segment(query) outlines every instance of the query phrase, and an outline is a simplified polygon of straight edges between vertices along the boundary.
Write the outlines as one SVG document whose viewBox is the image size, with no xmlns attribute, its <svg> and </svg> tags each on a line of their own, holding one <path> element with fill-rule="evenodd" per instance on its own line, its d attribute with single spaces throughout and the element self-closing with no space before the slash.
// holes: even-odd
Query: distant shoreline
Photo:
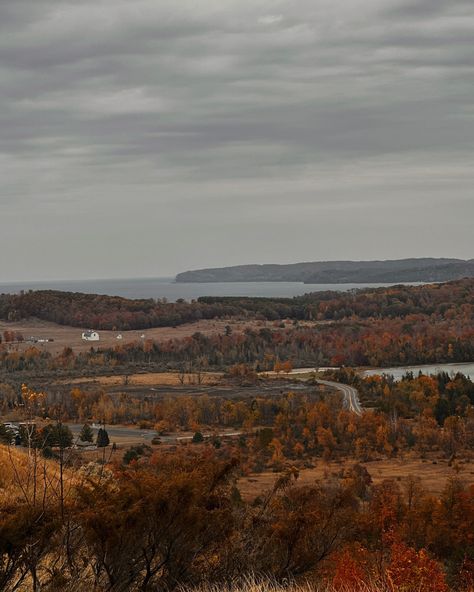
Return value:
<svg viewBox="0 0 474 592">
<path fill-rule="evenodd" d="M 304 284 L 355 284 L 378 283 L 392 284 L 401 283 L 434 283 L 461 279 L 467 277 L 474 277 L 474 259 L 468 260 L 440 258 L 413 258 L 409 259 L 378 261 L 318 261 L 279 265 L 275 264 L 251 265 L 242 265 L 229 267 L 200 269 L 181 273 L 176 276 L 176 283 L 193 283 L 282 282 L 300 282 Z"/>
<path fill-rule="evenodd" d="M 328 282 L 319 281 L 307 282 L 300 280 L 269 279 L 265 280 L 254 279 L 242 280 L 221 280 L 217 281 L 213 280 L 191 281 L 183 281 L 174 279 L 171 283 L 187 285 L 188 284 L 245 284 L 277 284 L 290 283 L 305 286 L 327 286 Z M 403 281 L 375 282 L 368 282 L 361 279 L 360 281 L 353 279 L 355 280 L 347 281 L 342 280 L 331 282 L 331 285 L 336 286 L 358 285 L 363 286 L 367 286 L 367 284 L 376 285 L 381 287 L 386 286 L 391 286 L 399 284 L 408 285 L 419 285 L 429 283 L 443 283 L 445 282 L 431 281 Z"/>
<path fill-rule="evenodd" d="M 386 287 L 394 284 L 388 283 L 374 283 L 325 284 L 309 285 L 302 282 L 215 282 L 199 283 L 195 282 L 185 283 L 176 282 L 174 278 L 164 278 L 148 279 L 96 280 L 79 280 L 46 282 L 20 282 L 0 283 L 0 293 L 9 294 L 32 290 L 56 290 L 66 292 L 79 292 L 83 293 L 125 297 L 131 299 L 165 299 L 171 302 L 181 299 L 189 301 L 202 297 L 247 297 L 292 298 L 312 292 L 329 291 L 336 291 L 340 292 L 357 289 Z"/>
</svg>

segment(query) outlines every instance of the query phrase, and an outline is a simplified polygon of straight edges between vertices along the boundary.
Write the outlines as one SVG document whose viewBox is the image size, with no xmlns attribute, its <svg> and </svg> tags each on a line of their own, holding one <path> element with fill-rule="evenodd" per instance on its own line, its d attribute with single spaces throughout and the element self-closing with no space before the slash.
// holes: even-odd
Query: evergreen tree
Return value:
<svg viewBox="0 0 474 592">
<path fill-rule="evenodd" d="M 68 426 L 59 423 L 57 424 L 47 424 L 37 435 L 35 441 L 37 441 L 37 446 L 42 447 L 50 447 L 69 448 L 73 442 L 73 435 Z"/>
<path fill-rule="evenodd" d="M 100 428 L 98 431 L 96 443 L 99 448 L 105 447 L 109 445 L 110 442 L 108 434 L 105 428 Z"/>
<path fill-rule="evenodd" d="M 93 441 L 93 431 L 89 424 L 85 423 L 80 433 L 79 439 L 83 442 L 88 442 L 92 443 Z"/>
<path fill-rule="evenodd" d="M 68 426 L 61 424 L 57 424 L 55 427 L 55 437 L 57 446 L 61 448 L 68 448 L 72 446 L 74 439 L 73 435 L 71 431 Z"/>
<path fill-rule="evenodd" d="M 13 431 L 8 428 L 3 424 L 0 424 L 0 443 L 9 444 L 11 444 L 14 438 L 14 434 Z"/>
</svg>

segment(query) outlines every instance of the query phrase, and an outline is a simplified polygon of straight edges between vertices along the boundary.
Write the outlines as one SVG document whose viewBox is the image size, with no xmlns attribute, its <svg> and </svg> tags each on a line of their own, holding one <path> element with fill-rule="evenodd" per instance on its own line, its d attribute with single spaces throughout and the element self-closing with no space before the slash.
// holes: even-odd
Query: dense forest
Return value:
<svg viewBox="0 0 474 592">
<path fill-rule="evenodd" d="M 336 292 L 332 291 L 312 293 L 292 298 L 271 298 L 201 297 L 198 302 L 211 305 L 226 305 L 232 308 L 270 320 L 287 318 L 301 320 L 305 319 L 322 320 L 339 320 L 353 318 L 367 319 L 372 318 L 403 318 L 410 315 L 422 314 L 437 319 L 449 318 L 467 314 L 472 319 L 474 303 L 474 278 L 447 283 L 412 286 L 402 285 L 391 287 L 363 289 Z"/>
<path fill-rule="evenodd" d="M 32 291 L 19 294 L 0 294 L 0 319 L 12 321 L 33 317 L 61 324 L 99 329 L 125 330 L 178 325 L 204 319 L 239 317 L 273 320 L 290 319 L 299 321 L 308 320 L 320 321 L 325 320 L 400 318 L 421 314 L 434 321 L 461 317 L 472 322 L 474 302 L 474 279 L 467 279 L 448 283 L 419 286 L 398 286 L 389 288 L 365 289 L 346 292 L 317 292 L 294 298 L 260 298 L 204 297 L 190 303 L 182 301 L 171 303 L 152 300 L 131 300 L 119 297 L 55 291 Z"/>
<path fill-rule="evenodd" d="M 108 330 L 119 330 L 142 329 L 164 326 L 174 326 L 199 320 L 237 315 L 238 310 L 223 305 L 213 306 L 205 304 L 180 302 L 172 303 L 157 301 L 152 299 L 132 300 L 120 297 L 48 290 L 42 291 L 31 291 L 18 294 L 0 294 L 0 319 L 12 321 L 33 317 L 59 324 Z"/>
</svg>

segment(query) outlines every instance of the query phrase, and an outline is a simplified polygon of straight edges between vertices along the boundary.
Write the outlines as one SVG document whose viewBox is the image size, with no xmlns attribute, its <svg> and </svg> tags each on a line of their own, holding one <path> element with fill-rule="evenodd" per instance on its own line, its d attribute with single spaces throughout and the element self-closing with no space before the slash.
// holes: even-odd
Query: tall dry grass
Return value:
<svg viewBox="0 0 474 592">
<path fill-rule="evenodd" d="M 395 589 L 383 584 L 371 583 L 373 584 L 358 584 L 356 589 L 352 586 L 334 588 L 333 586 L 326 584 L 314 584 L 309 582 L 296 584 L 288 583 L 280 584 L 267 580 L 252 577 L 248 577 L 230 584 L 203 584 L 197 587 L 181 587 L 178 592 L 396 592 Z"/>
<path fill-rule="evenodd" d="M 58 497 L 60 474 L 57 462 L 43 458 L 40 452 L 12 446 L 0 445 L 0 506 L 20 500 L 33 505 L 42 501 L 53 501 Z M 70 481 L 70 474 L 67 470 L 65 475 L 68 485 Z"/>
<path fill-rule="evenodd" d="M 339 587 L 335 588 L 327 584 L 313 584 L 309 583 L 297 584 L 279 584 L 251 577 L 232 584 L 203 584 L 194 587 L 184 586 L 178 588 L 178 592 L 400 592 L 400 590 L 382 585 L 375 584 L 363 584 L 359 585 L 355 588 L 350 586 L 346 587 Z M 78 582 L 67 584 L 62 588 L 62 592 L 88 592 L 92 589 L 90 584 Z M 409 592 L 423 592 L 418 590 L 413 590 Z"/>
</svg>

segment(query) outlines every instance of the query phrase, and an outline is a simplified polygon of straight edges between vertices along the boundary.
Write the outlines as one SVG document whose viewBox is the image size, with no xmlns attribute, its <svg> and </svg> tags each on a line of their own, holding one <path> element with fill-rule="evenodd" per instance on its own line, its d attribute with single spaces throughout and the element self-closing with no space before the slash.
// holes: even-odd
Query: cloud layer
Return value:
<svg viewBox="0 0 474 592">
<path fill-rule="evenodd" d="M 316 0 L 180 0 L 8 0 L 0 4 L 0 227 L 2 246 L 1 280 L 164 275 L 190 268 L 227 264 L 347 258 L 361 259 L 433 255 L 472 257 L 474 94 L 474 13 L 471 0 Z"/>
</svg>

